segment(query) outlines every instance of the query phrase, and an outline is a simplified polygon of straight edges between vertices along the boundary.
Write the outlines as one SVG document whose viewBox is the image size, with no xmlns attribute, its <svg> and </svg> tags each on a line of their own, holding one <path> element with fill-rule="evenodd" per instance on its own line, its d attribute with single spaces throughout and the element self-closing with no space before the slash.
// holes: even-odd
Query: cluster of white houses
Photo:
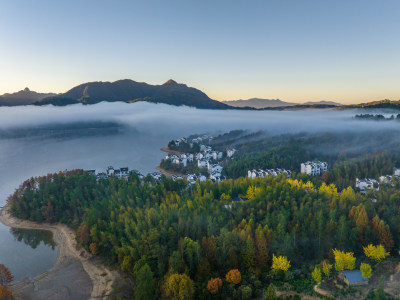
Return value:
<svg viewBox="0 0 400 300">
<path fill-rule="evenodd" d="M 257 169 L 249 170 L 248 171 L 248 177 L 253 179 L 257 177 L 266 177 L 270 175 L 275 176 L 285 173 L 287 177 L 290 177 L 291 175 L 291 171 L 289 170 L 277 168 L 278 169 L 268 169 L 264 170 L 260 169 L 256 170 Z"/>
<path fill-rule="evenodd" d="M 319 162 L 321 161 L 314 162 L 308 161 L 304 163 L 301 163 L 301 173 L 304 173 L 313 176 L 318 176 L 323 174 L 328 168 L 328 164 L 325 162 Z"/>
<path fill-rule="evenodd" d="M 96 170 L 86 170 L 84 171 L 94 176 L 98 179 L 105 179 L 113 177 L 120 178 L 125 178 L 129 177 L 129 175 L 134 173 L 138 175 L 141 179 L 143 176 L 139 171 L 135 170 L 129 170 L 129 168 L 128 167 L 116 168 L 115 168 L 111 166 L 107 167 L 106 172 L 96 172 Z"/>
<path fill-rule="evenodd" d="M 378 180 L 369 178 L 364 178 L 362 179 L 356 178 L 356 188 L 361 192 L 359 193 L 366 194 L 367 189 L 368 190 L 374 190 L 379 191 L 380 185 L 381 184 L 389 184 L 393 185 L 392 178 L 393 176 L 397 178 L 400 178 L 400 168 L 394 168 L 393 171 L 393 175 L 384 175 L 380 176 Z"/>
<path fill-rule="evenodd" d="M 175 140 L 174 141 L 175 145 L 178 146 L 183 143 L 189 144 L 190 147 L 193 148 L 193 145 L 196 144 L 200 144 L 205 142 L 209 142 L 214 139 L 214 137 L 206 135 L 201 135 L 203 136 L 199 136 L 190 140 L 184 137 L 179 138 Z"/>
<path fill-rule="evenodd" d="M 190 141 L 190 145 L 192 148 L 194 143 L 199 144 L 200 148 L 200 152 L 194 154 L 190 153 L 183 153 L 179 155 L 172 154 L 168 154 L 165 158 L 171 160 L 171 163 L 187 167 L 187 164 L 196 161 L 199 168 L 206 168 L 209 175 L 209 179 L 215 182 L 219 182 L 225 179 L 222 173 L 223 167 L 217 162 L 223 158 L 224 154 L 223 152 L 213 150 L 211 146 L 208 146 L 200 143 L 206 140 L 210 141 L 214 138 L 209 136 L 205 135 L 200 137 L 195 138 Z M 202 175 L 190 174 L 187 177 L 188 182 L 195 182 L 198 178 L 201 182 L 204 176 Z M 237 150 L 233 148 L 226 151 L 226 157 L 231 158 Z M 187 138 L 180 138 L 174 141 L 176 145 L 178 145 L 183 142 L 188 143 Z"/>
</svg>

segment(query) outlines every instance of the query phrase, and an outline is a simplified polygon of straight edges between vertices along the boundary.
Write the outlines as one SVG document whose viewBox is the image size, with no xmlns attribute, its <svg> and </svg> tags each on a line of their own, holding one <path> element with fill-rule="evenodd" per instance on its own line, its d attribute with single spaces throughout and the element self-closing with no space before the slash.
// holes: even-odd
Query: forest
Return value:
<svg viewBox="0 0 400 300">
<path fill-rule="evenodd" d="M 313 294 L 313 285 L 320 277 L 318 266 L 336 264 L 331 276 L 336 276 L 340 267 L 349 268 L 346 263 L 339 264 L 340 253 L 351 253 L 352 267 L 365 269 L 368 262 L 364 248 L 370 245 L 379 245 L 393 257 L 397 257 L 400 245 L 400 182 L 396 178 L 393 185 L 382 186 L 373 196 L 378 201 L 372 202 L 370 192 L 365 196 L 355 192 L 350 186 L 338 189 L 334 183 L 325 183 L 322 179 L 293 174 L 291 179 L 282 176 L 251 179 L 242 177 L 217 183 L 207 181 L 189 186 L 183 179 L 177 181 L 164 177 L 160 184 L 155 184 L 150 175 L 142 179 L 133 174 L 127 179 L 99 179 L 80 170 L 74 170 L 26 180 L 9 199 L 12 213 L 19 218 L 40 222 L 62 222 L 75 229 L 79 244 L 93 254 L 102 257 L 106 263 L 119 269 L 131 278 L 133 298 L 138 299 L 247 299 L 265 297 L 274 293 L 273 285 L 278 286 L 283 284 L 295 293 L 295 299 L 302 293 Z M 329 176 L 335 182 L 337 174 L 344 178 L 351 178 L 356 169 L 357 163 L 350 167 L 344 166 Z M 372 163 L 379 164 L 379 160 L 365 160 L 369 163 L 362 164 L 361 169 Z M 232 201 L 239 196 L 242 201 Z"/>
</svg>

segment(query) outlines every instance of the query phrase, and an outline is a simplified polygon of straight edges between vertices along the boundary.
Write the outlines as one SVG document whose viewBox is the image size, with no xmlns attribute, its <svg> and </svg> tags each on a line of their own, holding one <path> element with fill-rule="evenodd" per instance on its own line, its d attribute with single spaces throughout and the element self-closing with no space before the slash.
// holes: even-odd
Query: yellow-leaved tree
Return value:
<svg viewBox="0 0 400 300">
<path fill-rule="evenodd" d="M 367 279 L 371 278 L 372 274 L 372 269 L 370 265 L 366 263 L 361 263 L 360 268 L 360 272 L 361 270 L 362 276 L 365 278 L 369 278 Z"/>
<path fill-rule="evenodd" d="M 261 192 L 261 188 L 259 187 L 253 186 L 249 186 L 247 190 L 246 197 L 246 198 L 250 200 L 254 199 L 256 195 L 260 192 Z"/>
<path fill-rule="evenodd" d="M 165 295 L 167 299 L 174 300 L 186 300 L 193 299 L 194 291 L 194 284 L 190 277 L 185 274 L 171 274 L 166 280 L 164 284 L 163 289 Z"/>
<path fill-rule="evenodd" d="M 322 263 L 322 270 L 325 275 L 325 276 L 329 277 L 331 272 L 332 266 L 333 268 L 332 264 L 330 264 L 326 261 L 324 260 Z"/>
<path fill-rule="evenodd" d="M 311 275 L 312 275 L 313 280 L 317 282 L 321 282 L 322 278 L 322 276 L 320 268 L 316 266 L 313 271 Z"/>
<path fill-rule="evenodd" d="M 335 268 L 337 271 L 341 271 L 345 269 L 352 270 L 356 267 L 355 266 L 356 259 L 353 252 L 345 252 L 340 250 L 334 249 L 333 248 L 333 253 L 335 257 Z"/>
<path fill-rule="evenodd" d="M 273 253 L 273 259 L 271 269 L 274 270 L 279 270 L 285 272 L 290 268 L 290 261 L 284 256 L 275 256 Z"/>
<path fill-rule="evenodd" d="M 369 244 L 368 246 L 364 247 L 363 247 L 365 255 L 369 258 L 376 261 L 380 261 L 385 258 L 389 255 L 389 252 L 386 251 L 383 245 L 380 244 L 376 246 Z"/>
</svg>

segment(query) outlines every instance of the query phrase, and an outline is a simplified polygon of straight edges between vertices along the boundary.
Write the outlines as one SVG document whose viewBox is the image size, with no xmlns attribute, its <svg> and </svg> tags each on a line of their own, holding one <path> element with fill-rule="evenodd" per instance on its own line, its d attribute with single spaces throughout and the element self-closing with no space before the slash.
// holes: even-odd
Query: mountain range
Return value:
<svg viewBox="0 0 400 300">
<path fill-rule="evenodd" d="M 343 105 L 337 102 L 325 101 L 299 103 L 287 102 L 277 99 L 269 99 L 253 98 L 246 100 L 218 101 L 211 99 L 203 92 L 195 88 L 169 80 L 161 85 L 152 85 L 127 79 L 111 82 L 90 82 L 79 85 L 62 94 L 48 93 L 39 93 L 32 91 L 27 88 L 15 93 L 7 93 L 0 96 L 0 106 L 37 105 L 45 105 L 50 104 L 61 106 L 78 103 L 89 104 L 95 104 L 103 101 L 110 102 L 121 101 L 131 103 L 139 101 L 143 101 L 155 103 L 162 103 L 179 106 L 184 105 L 192 107 L 207 109 L 228 109 L 232 108 L 241 109 L 262 109 L 273 110 L 319 108 L 317 109 L 337 107 L 341 109 L 352 108 L 385 108 L 400 109 L 400 101 L 383 100 L 351 105 Z"/>
<path fill-rule="evenodd" d="M 239 107 L 243 108 L 246 107 L 250 107 L 259 109 L 268 108 L 286 107 L 297 106 L 301 105 L 302 106 L 324 105 L 335 106 L 341 106 L 342 104 L 334 102 L 328 101 L 309 102 L 301 103 L 286 102 L 278 99 L 268 99 L 254 98 L 246 100 L 239 99 L 241 100 L 234 100 L 222 101 L 222 103 L 235 107 Z"/>
<path fill-rule="evenodd" d="M 65 93 L 42 99 L 34 103 L 36 105 L 44 105 L 48 104 L 59 105 L 65 105 L 78 103 L 89 104 L 95 104 L 103 101 L 112 102 L 120 101 L 129 102 L 143 101 L 157 103 L 163 103 L 173 105 L 184 105 L 198 108 L 219 109 L 227 109 L 229 106 L 218 101 L 210 99 L 206 94 L 199 90 L 188 86 L 184 84 L 179 84 L 173 80 L 169 80 L 161 85 L 152 85 L 127 79 L 113 82 L 91 82 L 82 84 L 75 87 Z"/>
<path fill-rule="evenodd" d="M 25 89 L 15 93 L 7 93 L 0 96 L 0 106 L 10 106 L 29 105 L 48 97 L 56 96 L 58 94 L 50 93 L 39 93 L 32 91 L 28 88 L 25 88 Z"/>
</svg>

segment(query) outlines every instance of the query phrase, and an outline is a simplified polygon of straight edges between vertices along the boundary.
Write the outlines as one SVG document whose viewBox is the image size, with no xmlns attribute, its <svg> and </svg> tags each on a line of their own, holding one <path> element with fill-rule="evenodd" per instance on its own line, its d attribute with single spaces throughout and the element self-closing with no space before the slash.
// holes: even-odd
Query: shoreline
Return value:
<svg viewBox="0 0 400 300">
<path fill-rule="evenodd" d="M 160 172 L 167 177 L 169 177 L 169 178 L 173 176 L 174 175 L 178 175 L 182 176 L 182 178 L 186 179 L 187 175 L 177 172 L 173 171 L 166 170 L 162 168 L 159 166 L 157 166 L 156 169 Z"/>
<path fill-rule="evenodd" d="M 172 154 L 177 155 L 179 155 L 183 153 L 181 152 L 176 150 L 172 150 L 167 147 L 162 147 L 164 148 L 160 148 L 161 151 Z"/>
<path fill-rule="evenodd" d="M 58 223 L 51 224 L 47 223 L 38 223 L 19 219 L 11 215 L 9 204 L 6 204 L 0 211 L 0 221 L 5 225 L 9 227 L 42 230 L 47 230 L 52 232 L 54 241 L 57 243 L 58 249 L 57 259 L 55 265 L 45 272 L 47 276 L 46 280 L 57 276 L 52 272 L 62 272 L 66 267 L 70 261 L 74 259 L 79 261 L 82 265 L 84 271 L 89 277 L 93 287 L 92 288 L 89 299 L 106 299 L 112 294 L 114 285 L 119 277 L 118 271 L 112 271 L 102 265 L 100 261 L 90 254 L 82 248 L 78 250 L 74 231 L 65 225 Z M 43 273 L 38 275 L 28 282 L 21 280 L 10 285 L 10 289 L 15 293 L 13 286 L 17 287 L 17 291 L 32 284 L 35 288 L 35 282 L 43 279 Z"/>
</svg>

